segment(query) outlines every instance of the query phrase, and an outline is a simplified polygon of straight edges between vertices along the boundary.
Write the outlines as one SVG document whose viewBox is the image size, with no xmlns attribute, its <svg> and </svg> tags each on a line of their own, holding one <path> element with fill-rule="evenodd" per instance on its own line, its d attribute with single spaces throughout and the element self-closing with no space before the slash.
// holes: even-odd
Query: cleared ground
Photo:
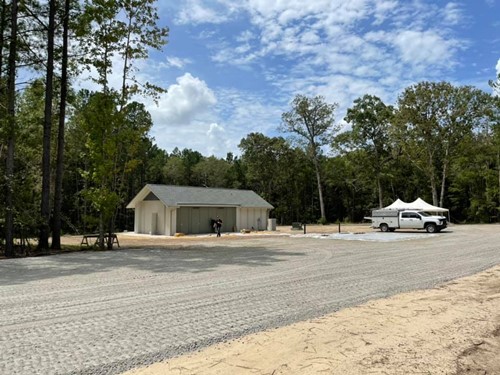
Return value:
<svg viewBox="0 0 500 375">
<path fill-rule="evenodd" d="M 194 237 L 178 239 L 146 238 L 130 235 L 119 237 L 122 247 L 145 245 L 144 249 L 101 252 L 83 252 L 39 258 L 4 260 L 0 262 L 0 373 L 13 374 L 100 373 L 116 373 L 184 353 L 231 338 L 316 317 L 373 299 L 411 290 L 431 287 L 448 280 L 478 272 L 500 263 L 500 253 L 497 243 L 499 226 L 456 226 L 445 232 L 431 236 L 422 232 L 401 233 L 401 242 L 396 239 L 391 242 L 357 241 L 323 237 L 316 238 L 297 236 L 260 234 L 253 236 Z M 361 232 L 372 231 L 365 226 Z"/>
</svg>

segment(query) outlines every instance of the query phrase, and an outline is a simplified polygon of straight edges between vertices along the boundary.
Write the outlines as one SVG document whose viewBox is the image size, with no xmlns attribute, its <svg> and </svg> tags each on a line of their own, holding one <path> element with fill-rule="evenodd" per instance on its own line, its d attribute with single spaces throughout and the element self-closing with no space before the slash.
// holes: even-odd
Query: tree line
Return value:
<svg viewBox="0 0 500 375">
<path fill-rule="evenodd" d="M 446 82 L 421 82 L 404 89 L 393 107 L 375 96 L 364 95 L 353 102 L 344 119 L 335 118 L 338 105 L 318 96 L 297 95 L 284 110 L 280 124 L 276 124 L 282 135 L 273 137 L 258 133 L 244 134 L 239 144 L 240 155 L 228 153 L 225 158 L 206 156 L 195 150 L 176 148 L 170 153 L 159 148 L 149 133 L 153 122 L 144 105 L 136 101 L 138 95 L 157 97 L 164 89 L 135 78 L 136 61 L 147 58 L 151 49 L 161 50 L 167 42 L 168 28 L 160 27 L 154 0 L 77 1 L 73 0 L 24 1 L 2 0 L 0 19 L 0 156 L 1 164 L 0 245 L 7 256 L 16 256 L 16 247 L 26 238 L 36 238 L 38 253 L 61 248 L 61 234 L 99 232 L 101 248 L 112 245 L 104 243 L 105 233 L 133 229 L 133 213 L 124 207 L 146 183 L 245 189 L 255 190 L 276 208 L 270 214 L 282 225 L 293 221 L 314 222 L 360 222 L 371 208 L 386 206 L 398 198 L 409 202 L 420 196 L 435 205 L 449 208 L 452 220 L 465 223 L 498 222 L 500 215 L 500 77 L 491 83 L 494 95 L 469 86 L 456 86 Z M 99 89 L 95 91 L 76 90 L 74 78 L 86 71 Z M 110 85 L 110 73 L 119 71 L 121 79 L 117 88 Z M 341 119 L 348 126 L 339 126 Z"/>
<path fill-rule="evenodd" d="M 97 212 L 100 246 L 104 248 L 104 230 L 112 230 L 117 203 L 135 154 L 127 148 L 132 137 L 145 134 L 144 108 L 132 99 L 138 94 L 155 96 L 162 92 L 161 88 L 147 82 L 139 82 L 135 77 L 136 61 L 147 58 L 150 50 L 162 48 L 167 42 L 168 28 L 159 26 L 155 0 L 45 0 L 2 0 L 0 4 L 0 105 L 1 133 L 0 156 L 2 160 L 2 206 L 3 246 L 7 256 L 15 256 L 14 239 L 32 237 L 38 238 L 37 252 L 46 253 L 50 247 L 60 249 L 60 240 L 63 224 L 67 217 L 64 205 L 66 198 L 64 170 L 68 163 L 66 142 L 73 127 L 78 128 L 84 148 L 85 169 L 80 172 L 84 182 L 78 194 L 88 202 L 89 212 Z M 86 72 L 99 89 L 94 92 L 73 92 L 71 88 L 72 79 Z M 120 87 L 110 87 L 110 72 L 120 72 Z"/>
</svg>

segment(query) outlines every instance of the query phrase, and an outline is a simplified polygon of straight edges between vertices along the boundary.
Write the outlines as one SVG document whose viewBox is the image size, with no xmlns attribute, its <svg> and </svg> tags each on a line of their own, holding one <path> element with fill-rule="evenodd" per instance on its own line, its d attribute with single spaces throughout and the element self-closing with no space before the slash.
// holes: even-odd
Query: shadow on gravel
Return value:
<svg viewBox="0 0 500 375">
<path fill-rule="evenodd" d="M 226 247 L 222 246 L 214 247 L 204 247 L 197 244 L 196 248 L 187 247 L 178 250 L 166 249 L 131 249 L 96 252 L 82 252 L 39 258 L 29 258 L 6 260 L 0 262 L 0 285 L 10 285 L 23 284 L 28 282 L 69 276 L 88 275 L 120 270 L 148 271 L 152 273 L 192 273 L 211 272 L 223 266 L 263 267 L 285 261 L 290 257 L 305 256 L 304 252 L 292 252 L 284 250 L 273 250 L 263 247 Z"/>
</svg>

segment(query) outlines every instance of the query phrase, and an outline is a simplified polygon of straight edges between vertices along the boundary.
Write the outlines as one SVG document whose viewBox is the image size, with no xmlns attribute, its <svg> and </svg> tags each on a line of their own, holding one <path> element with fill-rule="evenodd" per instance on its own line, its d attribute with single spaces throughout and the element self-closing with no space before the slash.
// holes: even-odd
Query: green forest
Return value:
<svg viewBox="0 0 500 375">
<path fill-rule="evenodd" d="M 196 150 L 175 148 L 171 153 L 159 148 L 149 133 L 153 125 L 151 117 L 138 97 L 158 98 L 165 89 L 136 79 L 137 62 L 147 58 L 150 51 L 167 49 L 169 30 L 160 26 L 154 0 L 79 1 L 71 0 L 27 1 L 2 0 L 0 19 L 0 176 L 0 247 L 5 256 L 17 256 L 16 247 L 26 238 L 35 239 L 37 253 L 61 248 L 61 235 L 68 233 L 100 233 L 133 230 L 133 211 L 124 208 L 146 183 L 243 189 L 254 190 L 275 207 L 271 214 L 280 225 L 298 221 L 309 223 L 361 222 L 371 209 L 390 204 L 397 198 L 410 202 L 419 197 L 433 204 L 449 209 L 452 223 L 498 223 L 500 215 L 500 77 L 491 77 L 491 92 L 445 82 L 420 82 L 402 90 L 393 106 L 367 94 L 353 101 L 344 118 L 339 118 L 338 105 L 318 96 L 295 95 L 283 112 L 275 137 L 249 131 L 241 134 L 238 153 L 229 153 L 223 158 L 202 154 Z M 80 90 L 75 79 L 86 71 L 95 73 L 92 79 L 99 91 Z M 120 71 L 121 87 L 111 87 L 109 77 L 112 72 Z"/>
</svg>

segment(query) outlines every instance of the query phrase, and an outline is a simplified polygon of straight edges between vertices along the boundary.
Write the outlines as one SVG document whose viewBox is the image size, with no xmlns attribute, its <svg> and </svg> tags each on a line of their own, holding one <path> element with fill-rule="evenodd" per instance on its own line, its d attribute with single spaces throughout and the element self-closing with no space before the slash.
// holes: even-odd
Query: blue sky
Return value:
<svg viewBox="0 0 500 375">
<path fill-rule="evenodd" d="M 488 80 L 495 78 L 500 69 L 500 0 L 437 1 L 423 0 L 410 1 L 394 0 L 179 0 L 163 0 L 158 2 L 161 25 L 170 27 L 169 41 L 162 53 L 154 52 L 149 60 L 140 65 L 140 75 L 168 89 L 157 105 L 146 101 L 155 123 L 151 133 L 159 147 L 171 152 L 174 147 L 194 149 L 205 155 L 225 156 L 228 151 L 239 155 L 238 142 L 250 132 L 261 132 L 269 136 L 277 135 L 282 113 L 290 109 L 289 103 L 296 94 L 323 95 L 329 103 L 338 103 L 336 121 L 342 123 L 345 112 L 355 99 L 365 94 L 377 95 L 388 104 L 395 104 L 397 97 L 405 87 L 423 80 L 448 81 L 458 85 L 473 85 L 490 92 Z"/>
</svg>

